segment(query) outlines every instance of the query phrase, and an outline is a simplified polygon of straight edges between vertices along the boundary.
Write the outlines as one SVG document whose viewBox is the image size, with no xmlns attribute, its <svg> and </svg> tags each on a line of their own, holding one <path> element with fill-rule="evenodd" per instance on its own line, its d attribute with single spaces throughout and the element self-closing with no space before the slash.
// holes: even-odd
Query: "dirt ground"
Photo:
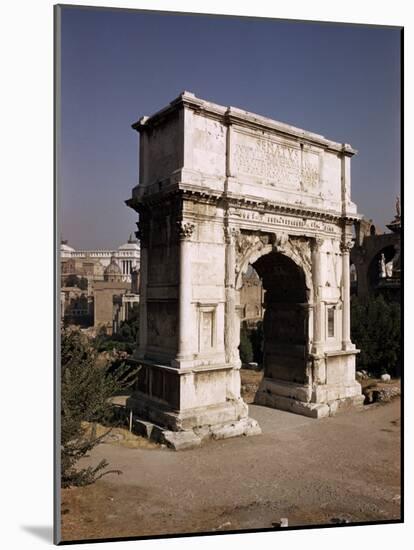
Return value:
<svg viewBox="0 0 414 550">
<path fill-rule="evenodd" d="M 241 394 L 245 402 L 249 404 L 254 402 L 254 398 L 264 374 L 263 370 L 259 370 L 247 369 L 243 368 L 240 370 L 241 376 Z"/>
<path fill-rule="evenodd" d="M 83 465 L 107 458 L 111 468 L 123 470 L 121 475 L 110 474 L 89 487 L 62 490 L 62 536 L 64 541 L 86 539 L 267 528 L 276 527 L 282 518 L 288 518 L 289 526 L 382 520 L 400 519 L 400 398 L 389 403 L 371 405 L 360 411 L 350 411 L 334 417 L 316 420 L 264 407 L 249 405 L 250 415 L 258 421 L 263 431 L 262 435 L 207 442 L 201 448 L 177 452 L 159 446 L 131 448 L 113 441 L 99 445 Z"/>
</svg>

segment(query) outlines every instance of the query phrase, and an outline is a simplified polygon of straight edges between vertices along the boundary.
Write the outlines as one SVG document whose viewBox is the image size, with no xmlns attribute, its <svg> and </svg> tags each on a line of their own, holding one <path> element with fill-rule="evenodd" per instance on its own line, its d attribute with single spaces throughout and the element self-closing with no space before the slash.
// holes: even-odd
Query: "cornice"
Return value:
<svg viewBox="0 0 414 550">
<path fill-rule="evenodd" d="M 198 98 L 192 92 L 184 91 L 177 98 L 170 102 L 167 106 L 150 116 L 142 117 L 131 127 L 139 132 L 149 129 L 157 125 L 177 111 L 183 108 L 187 108 L 206 116 L 220 120 L 225 126 L 236 125 L 261 131 L 265 131 L 286 137 L 293 138 L 299 141 L 304 142 L 350 157 L 357 153 L 357 150 L 351 147 L 351 145 L 337 142 L 328 139 L 321 135 L 272 119 L 231 106 L 226 107 L 221 105 Z"/>
<path fill-rule="evenodd" d="M 189 200 L 205 204 L 214 204 L 222 206 L 227 209 L 232 208 L 247 208 L 252 209 L 263 214 L 275 214 L 313 219 L 333 223 L 352 224 L 360 219 L 360 214 L 345 214 L 338 212 L 328 211 L 297 205 L 286 204 L 240 196 L 231 196 L 227 194 L 207 189 L 193 188 L 182 188 L 176 187 L 168 191 L 162 191 L 140 197 L 134 197 L 125 201 L 126 204 L 138 212 L 143 208 L 149 208 L 158 206 L 174 197 L 179 197 L 184 200 Z"/>
</svg>

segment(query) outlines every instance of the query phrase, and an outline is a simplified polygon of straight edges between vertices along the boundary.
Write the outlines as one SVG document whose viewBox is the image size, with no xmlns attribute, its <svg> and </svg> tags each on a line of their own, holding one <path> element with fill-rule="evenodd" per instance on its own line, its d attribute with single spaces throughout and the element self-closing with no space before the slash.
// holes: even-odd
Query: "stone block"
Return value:
<svg viewBox="0 0 414 550">
<path fill-rule="evenodd" d="M 135 418 L 133 418 L 132 425 L 132 430 L 134 434 L 140 435 L 144 437 L 151 438 L 151 436 L 154 426 L 154 424 L 150 422 L 141 419 Z"/>
<path fill-rule="evenodd" d="M 262 433 L 260 428 L 256 420 L 250 418 L 246 418 L 236 422 L 219 427 L 211 427 L 211 431 L 213 439 L 224 439 L 244 435 L 258 435 Z"/>
<path fill-rule="evenodd" d="M 163 431 L 160 440 L 163 444 L 164 443 L 169 447 L 175 450 L 182 450 L 189 449 L 197 447 L 201 445 L 202 439 L 198 436 L 192 431 L 175 432 L 171 431 Z"/>
<path fill-rule="evenodd" d="M 354 396 L 341 399 L 329 404 L 330 408 L 330 416 L 334 416 L 338 413 L 343 412 L 350 409 L 362 408 L 365 400 L 365 395 L 354 395 Z"/>
<path fill-rule="evenodd" d="M 314 418 L 320 418 L 328 416 L 330 410 L 327 404 L 303 402 L 292 398 L 264 392 L 258 392 L 255 399 L 255 403 L 261 405 L 283 410 Z"/>
</svg>

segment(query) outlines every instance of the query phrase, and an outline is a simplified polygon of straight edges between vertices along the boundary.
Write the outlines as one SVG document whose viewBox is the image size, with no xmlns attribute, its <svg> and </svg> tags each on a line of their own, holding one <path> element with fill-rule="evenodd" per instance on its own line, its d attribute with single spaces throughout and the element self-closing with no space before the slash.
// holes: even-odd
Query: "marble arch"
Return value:
<svg viewBox="0 0 414 550">
<path fill-rule="evenodd" d="M 274 251 L 279 252 L 293 260 L 293 262 L 303 269 L 306 282 L 306 286 L 309 292 L 313 293 L 312 275 L 310 258 L 306 258 L 303 254 L 304 250 L 299 248 L 295 241 L 290 239 L 286 233 L 279 233 L 259 235 L 253 233 L 242 236 L 239 232 L 236 246 L 236 250 L 239 250 L 239 260 L 235 268 L 236 273 L 235 286 L 238 291 L 242 285 L 242 274 L 246 273 L 249 264 L 253 264 L 261 257 Z M 243 238 L 248 242 L 244 246 L 246 250 L 243 250 Z"/>
<path fill-rule="evenodd" d="M 268 334 L 268 362 L 263 383 L 257 395 L 257 403 L 317 418 L 334 414 L 340 407 L 362 404 L 361 386 L 355 381 L 355 348 L 350 339 L 349 254 L 352 243 L 352 227 L 361 217 L 350 197 L 350 161 L 355 152 L 350 145 L 337 143 L 315 134 L 232 107 L 224 107 L 198 98 L 185 91 L 166 107 L 150 117 L 143 117 L 132 127 L 140 133 L 140 162 L 139 181 L 127 203 L 139 214 L 138 233 L 141 243 L 140 333 L 135 357 L 142 367 L 137 387 L 127 404 L 135 416 L 136 425 L 177 449 L 200 444 L 207 437 L 219 438 L 260 433 L 260 426 L 248 415 L 248 408 L 240 396 L 240 360 L 238 350 L 240 330 L 239 295 L 242 274 L 251 263 L 260 266 L 265 281 L 265 323 Z"/>
</svg>

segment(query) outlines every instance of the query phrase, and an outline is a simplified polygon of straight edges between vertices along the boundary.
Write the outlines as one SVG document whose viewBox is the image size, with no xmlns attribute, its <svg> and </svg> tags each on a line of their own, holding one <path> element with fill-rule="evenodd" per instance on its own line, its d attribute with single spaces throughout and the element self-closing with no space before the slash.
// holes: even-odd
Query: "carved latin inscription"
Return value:
<svg viewBox="0 0 414 550">
<path fill-rule="evenodd" d="M 300 168 L 300 150 L 289 147 L 273 142 L 260 139 L 253 139 L 251 145 L 237 143 L 235 147 L 235 162 L 237 172 L 262 178 L 269 180 L 273 186 L 297 186 L 299 182 Z"/>
<path fill-rule="evenodd" d="M 233 148 L 234 164 L 236 173 L 253 176 L 265 180 L 267 184 L 271 186 L 302 190 L 312 189 L 319 184 L 319 155 L 301 147 L 295 147 L 269 140 L 239 134 L 238 141 Z"/>
<path fill-rule="evenodd" d="M 255 222 L 259 222 L 263 225 L 265 224 L 290 227 L 291 228 L 295 228 L 313 231 L 321 231 L 336 234 L 341 234 L 341 230 L 337 225 L 328 223 L 318 220 L 297 217 L 285 215 L 273 214 L 258 212 L 257 211 L 244 209 L 239 211 L 237 215 L 240 220 L 243 220 Z"/>
</svg>

